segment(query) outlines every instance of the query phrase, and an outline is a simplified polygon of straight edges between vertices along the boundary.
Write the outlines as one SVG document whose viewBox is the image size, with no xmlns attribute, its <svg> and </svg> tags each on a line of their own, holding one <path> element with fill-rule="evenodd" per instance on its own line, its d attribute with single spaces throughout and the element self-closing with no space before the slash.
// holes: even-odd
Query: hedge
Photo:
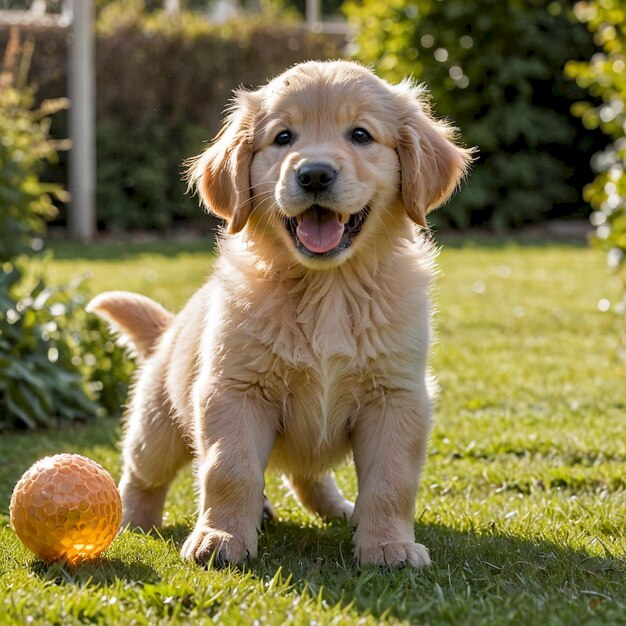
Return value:
<svg viewBox="0 0 626 626">
<path fill-rule="evenodd" d="M 461 129 L 465 144 L 480 147 L 479 157 L 467 185 L 447 206 L 432 215 L 436 225 L 510 227 L 557 217 L 587 217 L 589 208 L 582 198 L 583 188 L 594 178 L 589 163 L 592 156 L 608 143 L 601 131 L 587 129 L 569 110 L 586 93 L 563 75 L 563 67 L 569 59 L 588 60 L 595 50 L 591 33 L 573 18 L 570 3 L 565 0 L 480 0 L 470 3 L 460 0 L 366 0 L 347 4 L 347 10 L 359 33 L 352 45 L 358 59 L 373 65 L 381 75 L 395 82 L 408 74 L 426 82 L 431 89 L 437 114 L 451 118 Z M 200 151 L 218 129 L 222 111 L 234 87 L 259 85 L 294 63 L 311 58 L 335 58 L 344 52 L 345 39 L 306 32 L 301 24 L 273 17 L 244 19 L 219 26 L 208 24 L 204 18 L 187 12 L 175 20 L 161 12 L 145 13 L 141 0 L 112 3 L 100 12 L 97 42 L 97 190 L 99 227 L 106 230 L 165 229 L 181 224 L 190 225 L 203 218 L 195 199 L 188 197 L 181 176 L 181 162 Z M 32 71 L 43 99 L 65 95 L 66 32 L 38 31 L 29 31 L 36 45 Z M 46 176 L 65 183 L 65 154 Z M 67 136 L 65 121 L 58 121 L 51 127 L 54 138 Z"/>
<path fill-rule="evenodd" d="M 203 219 L 197 200 L 188 196 L 181 178 L 182 162 L 203 149 L 205 142 L 217 134 L 224 109 L 235 88 L 259 86 L 292 64 L 312 58 L 334 58 L 340 55 L 343 38 L 307 32 L 301 24 L 260 18 L 240 20 L 219 26 L 209 24 L 202 17 L 186 13 L 176 21 L 159 12 L 149 15 L 131 11 L 133 2 L 124 4 L 123 11 L 104 13 L 99 22 L 96 46 L 97 120 L 97 215 L 99 227 L 106 230 L 163 229 Z M 33 28 L 26 33 L 35 46 L 31 76 L 39 88 L 39 99 L 66 95 L 67 31 Z M 62 154 L 58 165 L 47 172 L 46 177 L 65 184 L 66 155 Z M 54 137 L 67 137 L 67 121 L 61 118 L 52 125 Z M 7 34 L 0 25 L 0 47 Z M 64 224 L 64 206 L 60 205 L 60 223 Z"/>
</svg>

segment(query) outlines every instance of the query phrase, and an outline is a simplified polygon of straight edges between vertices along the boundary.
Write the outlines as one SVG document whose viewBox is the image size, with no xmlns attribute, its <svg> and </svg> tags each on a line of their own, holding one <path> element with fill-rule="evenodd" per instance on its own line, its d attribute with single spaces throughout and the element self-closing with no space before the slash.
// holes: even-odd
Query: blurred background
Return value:
<svg viewBox="0 0 626 626">
<path fill-rule="evenodd" d="M 430 217 L 437 233 L 475 229 L 500 235 L 530 228 L 549 235 L 566 233 L 604 249 L 610 271 L 621 281 L 620 296 L 600 305 L 622 316 L 626 313 L 626 175 L 626 0 L 607 0 L 291 0 L 0 0 L 0 264 L 0 356 L 11 353 L 12 375 L 0 370 L 0 408 L 11 397 L 10 420 L 24 425 L 33 411 L 45 416 L 45 393 L 39 408 L 12 387 L 15 377 L 37 387 L 20 364 L 35 347 L 43 356 L 36 368 L 58 368 L 65 357 L 69 371 L 78 365 L 83 379 L 106 379 L 102 364 L 109 360 L 111 375 L 100 389 L 113 390 L 107 405 L 118 406 L 122 391 L 115 391 L 124 359 L 101 334 L 105 330 L 83 315 L 80 288 L 52 289 L 28 259 L 43 247 L 45 233 L 67 238 L 71 233 L 83 240 L 137 240 L 146 238 L 205 237 L 217 225 L 187 192 L 182 177 L 184 159 L 199 153 L 219 130 L 223 111 L 234 88 L 260 86 L 292 64 L 311 59 L 350 58 L 371 66 L 382 77 L 393 82 L 408 76 L 428 84 L 436 113 L 458 125 L 463 144 L 478 147 L 478 157 L 468 181 L 454 198 Z M 93 151 L 95 165 L 85 201 L 71 198 L 72 172 L 86 165 Z M 88 202 L 95 208 L 86 218 L 87 229 L 77 233 L 70 228 L 72 211 L 87 214 Z M 94 125 L 72 129 L 72 112 L 80 107 Z M 94 90 L 76 100 L 85 84 L 93 82 Z M 77 395 L 75 415 L 85 410 Z M 81 145 L 87 156 L 73 159 Z M 58 394 L 72 387 L 59 382 Z"/>
<path fill-rule="evenodd" d="M 604 203 L 605 183 L 589 187 L 600 171 L 606 176 L 613 158 L 604 152 L 623 131 L 623 1 L 574 2 L 563 0 L 479 0 L 471 3 L 457 0 L 95 0 L 96 178 L 97 230 L 104 232 L 188 228 L 201 219 L 196 200 L 186 195 L 181 176 L 183 159 L 198 153 L 219 128 L 221 115 L 233 88 L 259 86 L 294 63 L 309 59 L 352 58 L 372 66 L 380 76 L 395 82 L 408 75 L 429 85 L 437 114 L 451 119 L 460 129 L 465 144 L 479 147 L 479 157 L 469 182 L 450 204 L 431 216 L 435 227 L 504 229 L 554 220 L 582 220 Z M 6 49 L 10 34 L 18 29 L 20 45 L 30 48 L 28 83 L 36 86 L 35 103 L 68 96 L 68 44 L 72 37 L 67 1 L 57 0 L 3 0 L 0 4 L 0 49 Z M 67 151 L 60 150 L 57 162 L 49 164 L 41 177 L 67 187 Z M 68 138 L 67 111 L 53 115 L 50 133 L 55 141 Z M 56 199 L 58 213 L 52 224 L 63 227 L 68 222 L 65 202 Z"/>
</svg>

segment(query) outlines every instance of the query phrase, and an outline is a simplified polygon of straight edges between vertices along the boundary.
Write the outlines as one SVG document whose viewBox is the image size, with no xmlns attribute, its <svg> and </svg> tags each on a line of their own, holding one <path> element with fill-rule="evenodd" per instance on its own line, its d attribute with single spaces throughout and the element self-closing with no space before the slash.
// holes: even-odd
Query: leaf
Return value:
<svg viewBox="0 0 626 626">
<path fill-rule="evenodd" d="M 10 414 L 18 418 L 30 429 L 36 428 L 37 424 L 36 420 L 31 417 L 16 401 L 11 393 L 11 389 L 7 389 L 4 397 L 4 401 Z"/>
</svg>

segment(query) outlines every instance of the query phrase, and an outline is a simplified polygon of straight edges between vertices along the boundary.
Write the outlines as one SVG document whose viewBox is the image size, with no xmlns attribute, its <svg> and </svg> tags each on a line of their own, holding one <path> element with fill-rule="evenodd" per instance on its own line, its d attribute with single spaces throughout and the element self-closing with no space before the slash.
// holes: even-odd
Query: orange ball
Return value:
<svg viewBox="0 0 626 626">
<path fill-rule="evenodd" d="M 48 562 L 64 560 L 73 565 L 97 557 L 110 545 L 119 530 L 122 512 L 120 495 L 110 474 L 95 461 L 77 454 L 59 454 L 41 459 L 25 472 L 14 488 L 10 505 L 11 526 L 25 546 L 41 559 Z"/>
</svg>

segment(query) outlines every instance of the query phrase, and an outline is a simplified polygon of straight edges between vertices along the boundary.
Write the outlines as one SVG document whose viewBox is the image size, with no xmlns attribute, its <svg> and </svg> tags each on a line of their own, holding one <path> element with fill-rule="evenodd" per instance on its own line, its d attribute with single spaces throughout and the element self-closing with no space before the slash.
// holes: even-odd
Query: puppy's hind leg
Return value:
<svg viewBox="0 0 626 626">
<path fill-rule="evenodd" d="M 146 531 L 161 525 L 164 504 L 169 486 L 177 471 L 191 459 L 191 452 L 182 437 L 179 428 L 170 415 L 171 409 L 169 402 L 164 398 L 158 396 L 145 398 L 139 388 L 131 410 L 123 443 L 123 471 L 119 486 L 122 500 L 123 517 L 122 526 L 128 525 L 132 528 L 140 528 Z"/>
<path fill-rule="evenodd" d="M 119 487 L 122 499 L 123 517 L 122 524 L 147 530 L 161 524 L 163 508 L 168 487 L 177 470 L 192 457 L 172 416 L 172 408 L 164 388 L 168 363 L 157 356 L 150 357 L 161 337 L 175 317 L 157 303 L 144 296 L 126 292 L 116 291 L 103 293 L 92 300 L 86 310 L 97 314 L 109 321 L 130 339 L 142 361 L 147 360 L 136 387 L 126 425 L 126 431 L 123 444 L 123 472 Z"/>
<path fill-rule="evenodd" d="M 326 474 L 314 478 L 298 476 L 291 476 L 286 479 L 301 504 L 308 510 L 321 516 L 324 520 L 337 519 L 349 520 L 354 510 L 354 505 L 343 497 L 331 474 Z"/>
</svg>

